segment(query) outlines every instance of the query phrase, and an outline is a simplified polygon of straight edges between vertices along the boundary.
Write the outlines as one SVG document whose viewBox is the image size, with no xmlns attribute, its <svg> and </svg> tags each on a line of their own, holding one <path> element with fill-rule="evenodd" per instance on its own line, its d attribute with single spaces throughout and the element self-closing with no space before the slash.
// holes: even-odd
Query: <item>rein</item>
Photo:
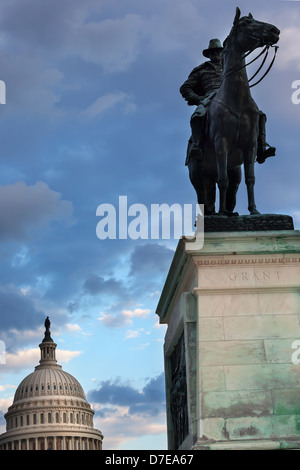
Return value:
<svg viewBox="0 0 300 470">
<path fill-rule="evenodd" d="M 228 71 L 223 77 L 222 80 L 232 73 L 235 73 L 244 68 L 245 68 L 257 60 L 261 55 L 265 53 L 265 55 L 261 64 L 258 69 L 255 73 L 248 81 L 249 84 L 256 76 L 260 71 L 265 63 L 266 60 L 269 52 L 269 48 L 272 47 L 275 49 L 274 55 L 272 60 L 268 68 L 264 74 L 258 81 L 253 84 L 249 85 L 249 88 L 255 86 L 263 80 L 270 71 L 274 63 L 277 53 L 279 46 L 265 46 L 265 48 L 253 59 L 248 63 L 243 65 L 240 67 L 236 69 Z M 254 51 L 256 47 L 254 47 L 243 56 L 242 60 L 243 60 Z"/>
<path fill-rule="evenodd" d="M 250 88 L 257 85 L 259 83 L 264 79 L 271 69 L 274 63 L 279 46 L 271 46 L 275 48 L 275 50 L 273 58 L 268 68 L 264 74 L 258 81 L 253 84 L 249 85 L 249 89 Z M 263 66 L 268 54 L 268 50 L 270 46 L 269 46 L 267 46 L 267 52 L 265 57 L 260 67 L 257 71 L 248 81 L 249 82 L 254 78 L 261 69 L 262 67 Z"/>
<path fill-rule="evenodd" d="M 254 74 L 248 81 L 249 84 L 256 76 L 260 71 L 265 63 L 269 52 L 269 47 L 273 47 L 275 50 L 273 58 L 267 70 L 259 80 L 253 84 L 249 85 L 249 88 L 254 87 L 264 79 L 271 69 L 274 63 L 277 53 L 279 46 L 275 45 L 266 45 L 262 51 L 253 59 L 249 63 L 245 64 L 238 68 L 233 70 L 229 70 L 223 77 L 222 80 L 232 73 L 235 73 L 251 64 L 257 60 L 261 55 L 265 53 L 265 55 L 261 64 L 258 69 Z M 243 62 L 255 49 L 256 49 L 257 45 L 256 43 L 247 53 L 243 54 L 245 55 L 241 58 Z M 256 38 L 259 42 L 260 40 L 258 37 L 252 34 L 248 33 L 247 35 Z M 233 29 L 235 33 L 238 29 L 234 27 Z"/>
</svg>

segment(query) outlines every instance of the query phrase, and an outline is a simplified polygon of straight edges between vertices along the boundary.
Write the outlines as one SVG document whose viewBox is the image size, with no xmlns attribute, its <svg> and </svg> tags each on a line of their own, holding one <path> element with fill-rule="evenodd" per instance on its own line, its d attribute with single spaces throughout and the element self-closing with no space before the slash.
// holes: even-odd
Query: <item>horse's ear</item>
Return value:
<svg viewBox="0 0 300 470">
<path fill-rule="evenodd" d="M 233 24 L 234 24 L 235 27 L 237 25 L 240 18 L 241 12 L 238 6 L 236 9 L 236 13 Z"/>
<path fill-rule="evenodd" d="M 252 19 L 253 19 L 253 16 L 250 12 L 248 16 L 248 17 Z"/>
</svg>

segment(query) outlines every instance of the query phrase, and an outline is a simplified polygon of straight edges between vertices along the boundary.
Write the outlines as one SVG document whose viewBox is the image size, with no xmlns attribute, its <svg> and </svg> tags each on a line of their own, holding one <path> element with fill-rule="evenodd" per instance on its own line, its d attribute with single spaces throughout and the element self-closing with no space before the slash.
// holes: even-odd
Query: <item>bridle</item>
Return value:
<svg viewBox="0 0 300 470">
<path fill-rule="evenodd" d="M 261 64 L 256 72 L 252 76 L 247 82 L 250 83 L 257 75 L 260 71 L 264 65 L 267 58 L 269 51 L 270 46 L 275 49 L 273 58 L 268 68 L 261 78 L 256 82 L 250 85 L 249 88 L 254 87 L 263 80 L 270 71 L 274 63 L 277 53 L 279 46 L 275 45 L 266 45 L 264 48 L 256 57 L 246 64 L 246 63 L 236 69 L 230 70 L 222 77 L 222 80 L 232 73 L 235 73 L 244 68 L 255 62 L 259 57 L 265 54 Z M 243 34 L 247 35 L 256 39 L 257 41 L 253 47 L 246 53 L 244 55 L 242 58 L 243 61 L 258 47 L 261 41 L 261 38 L 252 33 L 246 32 L 247 31 L 242 31 Z M 233 26 L 231 33 L 236 33 L 238 30 L 238 25 Z"/>
</svg>

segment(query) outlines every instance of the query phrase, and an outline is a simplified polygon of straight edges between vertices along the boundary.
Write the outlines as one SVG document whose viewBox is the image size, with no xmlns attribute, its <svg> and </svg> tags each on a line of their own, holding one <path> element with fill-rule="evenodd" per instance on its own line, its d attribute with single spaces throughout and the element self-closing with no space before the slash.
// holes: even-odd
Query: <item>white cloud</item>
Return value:
<svg viewBox="0 0 300 470">
<path fill-rule="evenodd" d="M 28 349 L 20 350 L 14 353 L 6 353 L 6 364 L 5 369 L 10 372 L 12 370 L 21 369 L 31 367 L 33 368 L 36 364 L 37 366 L 40 356 L 40 351 L 38 348 Z"/>
<path fill-rule="evenodd" d="M 300 70 L 300 51 L 299 47 L 300 41 L 300 28 L 296 26 L 292 26 L 282 29 L 280 36 L 280 44 L 279 42 L 280 50 L 280 58 L 276 64 L 279 69 L 284 69 L 292 65 L 295 69 Z M 296 79 L 300 77 L 295 77 Z"/>
<path fill-rule="evenodd" d="M 144 416 L 136 414 L 129 414 L 129 407 L 115 406 L 110 409 L 104 417 L 99 416 L 95 416 L 94 423 L 95 427 L 103 431 L 104 435 L 103 448 L 105 450 L 118 449 L 123 445 L 130 442 L 143 435 L 157 435 L 162 434 L 164 439 L 166 434 L 165 413 L 154 416 Z M 92 404 L 93 409 L 97 409 L 97 405 Z"/>
<path fill-rule="evenodd" d="M 107 314 L 105 313 L 101 313 L 99 318 L 98 319 L 107 327 L 117 327 L 124 326 L 124 322 L 123 324 L 120 324 L 120 320 L 118 315 L 115 315 L 111 313 Z"/>
<path fill-rule="evenodd" d="M 113 93 L 109 93 L 102 96 L 97 99 L 87 108 L 81 113 L 81 117 L 91 119 L 102 115 L 109 110 L 114 108 L 118 106 L 122 108 L 122 111 L 126 114 L 128 114 L 135 111 L 136 107 L 132 101 L 129 95 L 120 91 Z"/>
<path fill-rule="evenodd" d="M 78 356 L 83 352 L 79 351 L 76 351 L 62 350 L 58 349 L 56 355 L 58 362 L 66 363 Z"/>
<path fill-rule="evenodd" d="M 73 333 L 73 332 L 75 333 L 82 332 L 82 328 L 77 324 L 66 324 L 66 326 L 65 327 L 68 332 Z"/>
<path fill-rule="evenodd" d="M 126 333 L 125 339 L 130 339 L 137 338 L 139 335 L 140 337 L 141 331 L 139 330 L 127 330 Z"/>
<path fill-rule="evenodd" d="M 150 309 L 145 309 L 137 308 L 133 310 L 123 310 L 120 314 L 106 313 L 108 314 L 102 312 L 99 318 L 98 318 L 105 326 L 110 327 L 122 327 L 128 324 L 132 324 L 134 318 L 147 318 L 151 311 Z"/>
<path fill-rule="evenodd" d="M 0 385 L 0 392 L 3 392 L 4 391 L 13 389 L 14 391 L 16 388 L 16 386 L 11 384 L 7 384 L 3 385 Z M 1 406 L 1 398 L 0 401 L 0 409 L 2 409 Z"/>
<path fill-rule="evenodd" d="M 69 29 L 68 44 L 65 48 L 65 53 L 76 55 L 88 62 L 92 62 L 100 65 L 108 72 L 113 73 L 127 70 L 136 59 L 140 52 L 140 38 L 144 29 L 144 24 L 141 18 L 135 14 L 127 14 L 122 18 L 113 19 L 111 18 L 96 22 L 90 22 L 83 24 L 72 25 L 74 27 Z"/>
<path fill-rule="evenodd" d="M 13 398 L 4 398 L 0 399 L 0 410 L 5 414 L 7 411 L 9 406 L 11 406 Z"/>
<path fill-rule="evenodd" d="M 122 313 L 123 316 L 128 319 L 128 320 L 130 323 L 133 318 L 145 318 L 149 315 L 151 311 L 150 309 L 145 309 L 137 308 L 133 310 L 123 310 Z"/>
<path fill-rule="evenodd" d="M 19 350 L 14 353 L 6 353 L 6 364 L 1 367 L 1 371 L 2 373 L 25 369 L 32 368 L 33 370 L 35 365 L 38 365 L 40 358 L 40 348 L 35 348 L 31 349 L 27 349 Z M 56 352 L 56 357 L 59 363 L 66 363 L 81 354 L 81 351 L 76 351 L 62 350 L 58 349 Z"/>
</svg>

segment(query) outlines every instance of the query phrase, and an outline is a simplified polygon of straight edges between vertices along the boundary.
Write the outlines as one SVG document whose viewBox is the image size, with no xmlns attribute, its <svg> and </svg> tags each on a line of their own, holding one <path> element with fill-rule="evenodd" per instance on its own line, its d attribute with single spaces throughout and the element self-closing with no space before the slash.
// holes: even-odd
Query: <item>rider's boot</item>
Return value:
<svg viewBox="0 0 300 470">
<path fill-rule="evenodd" d="M 267 158 L 273 156 L 275 156 L 276 151 L 276 147 L 271 147 L 266 141 L 266 116 L 265 114 L 261 112 L 259 118 L 259 131 L 258 140 L 257 157 L 256 161 L 260 164 L 264 163 Z"/>
<path fill-rule="evenodd" d="M 198 159 L 202 157 L 201 140 L 202 142 L 202 118 L 198 117 L 194 117 L 191 121 L 191 125 L 192 135 L 193 144 L 190 155 L 194 158 L 198 158 Z"/>
</svg>

